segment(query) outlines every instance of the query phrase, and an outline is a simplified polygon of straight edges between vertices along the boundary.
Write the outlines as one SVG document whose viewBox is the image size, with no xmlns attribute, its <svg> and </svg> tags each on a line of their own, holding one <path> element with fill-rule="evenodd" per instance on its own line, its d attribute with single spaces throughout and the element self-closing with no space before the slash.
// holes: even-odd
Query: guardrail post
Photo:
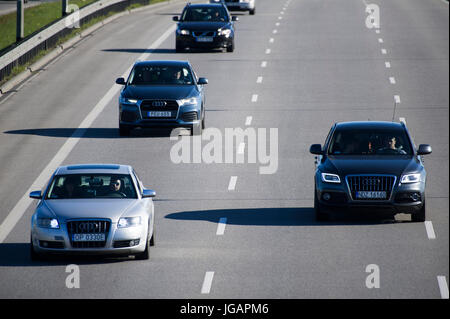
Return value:
<svg viewBox="0 0 450 319">
<path fill-rule="evenodd" d="M 17 20 L 16 27 L 16 41 L 18 42 L 22 39 L 24 38 L 24 0 L 17 0 L 17 15 L 16 22 Z"/>
<path fill-rule="evenodd" d="M 62 16 L 66 16 L 67 14 L 68 4 L 68 0 L 62 0 Z"/>
</svg>

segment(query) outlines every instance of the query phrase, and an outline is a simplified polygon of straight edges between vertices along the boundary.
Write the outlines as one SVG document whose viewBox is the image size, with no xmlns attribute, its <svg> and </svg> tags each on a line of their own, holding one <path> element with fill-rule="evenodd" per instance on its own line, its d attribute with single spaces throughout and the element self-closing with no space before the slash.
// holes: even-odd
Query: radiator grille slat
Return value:
<svg viewBox="0 0 450 319">
<path fill-rule="evenodd" d="M 75 248 L 100 248 L 105 247 L 108 235 L 110 228 L 111 222 L 106 220 L 75 220 L 71 221 L 68 221 L 67 224 L 68 233 L 72 247 Z M 73 241 L 73 234 L 100 234 L 105 233 L 105 241 Z"/>
<path fill-rule="evenodd" d="M 350 175 L 346 177 L 346 178 L 352 199 L 363 200 L 386 200 L 390 198 L 395 184 L 396 178 L 395 176 L 387 175 Z M 365 192 L 386 192 L 386 198 L 356 198 L 356 192 Z"/>
</svg>

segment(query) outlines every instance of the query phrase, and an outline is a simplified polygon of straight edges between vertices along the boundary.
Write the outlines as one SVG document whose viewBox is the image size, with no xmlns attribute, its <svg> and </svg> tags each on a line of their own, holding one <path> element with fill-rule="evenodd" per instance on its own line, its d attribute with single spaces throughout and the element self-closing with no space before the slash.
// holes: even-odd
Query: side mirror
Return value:
<svg viewBox="0 0 450 319">
<path fill-rule="evenodd" d="M 179 21 L 179 17 L 177 16 L 173 16 L 172 19 L 174 21 Z"/>
<path fill-rule="evenodd" d="M 145 198 L 152 198 L 156 196 L 156 192 L 152 190 L 146 189 L 144 189 L 142 193 L 142 197 Z"/>
<path fill-rule="evenodd" d="M 239 18 L 235 16 L 232 16 L 231 19 L 233 21 L 239 21 Z"/>
<path fill-rule="evenodd" d="M 42 196 L 41 191 L 32 191 L 29 195 L 30 198 L 37 199 L 42 199 Z"/>
<path fill-rule="evenodd" d="M 322 147 L 321 144 L 312 144 L 310 147 L 310 153 L 317 155 L 323 155 Z"/>
<path fill-rule="evenodd" d="M 432 149 L 430 145 L 426 144 L 420 144 L 417 153 L 419 155 L 427 155 L 432 153 Z"/>
<path fill-rule="evenodd" d="M 124 78 L 121 77 L 116 79 L 116 84 L 123 85 L 127 84 L 126 83 Z"/>
<path fill-rule="evenodd" d="M 208 79 L 203 77 L 200 77 L 198 80 L 197 84 L 202 85 L 208 84 Z"/>
</svg>

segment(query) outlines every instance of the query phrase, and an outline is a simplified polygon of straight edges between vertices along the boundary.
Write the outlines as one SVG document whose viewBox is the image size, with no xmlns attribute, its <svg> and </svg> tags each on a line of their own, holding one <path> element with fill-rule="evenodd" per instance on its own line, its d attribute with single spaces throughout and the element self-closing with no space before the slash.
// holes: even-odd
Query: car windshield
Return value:
<svg viewBox="0 0 450 319">
<path fill-rule="evenodd" d="M 223 7 L 219 6 L 207 6 L 209 7 L 204 7 L 190 8 L 184 11 L 181 20 L 187 22 L 228 22 L 229 20 L 228 15 L 226 11 Z"/>
<path fill-rule="evenodd" d="M 185 67 L 181 66 L 172 66 L 150 65 L 137 65 L 132 71 L 128 80 L 128 85 L 194 85 L 193 77 L 189 69 Z"/>
<path fill-rule="evenodd" d="M 46 197 L 46 199 L 67 199 L 98 198 L 137 198 L 136 191 L 131 178 L 129 175 L 97 174 L 72 174 L 68 175 L 57 175 L 53 179 Z"/>
<path fill-rule="evenodd" d="M 358 129 L 343 129 L 335 132 L 328 148 L 330 155 L 412 155 L 412 148 L 405 130 L 388 130 Z"/>
</svg>

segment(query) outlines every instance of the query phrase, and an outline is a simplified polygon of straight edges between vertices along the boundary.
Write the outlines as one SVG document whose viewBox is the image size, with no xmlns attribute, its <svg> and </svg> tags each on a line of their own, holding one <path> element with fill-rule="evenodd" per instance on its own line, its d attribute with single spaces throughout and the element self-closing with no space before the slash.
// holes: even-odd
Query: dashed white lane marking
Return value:
<svg viewBox="0 0 450 319">
<path fill-rule="evenodd" d="M 236 187 L 237 180 L 237 176 L 231 176 L 228 187 L 229 192 L 230 191 L 234 191 Z"/>
<path fill-rule="evenodd" d="M 214 273 L 213 271 L 207 271 L 205 274 L 204 280 L 203 283 L 201 290 L 201 294 L 209 294 L 211 289 Z"/>
<path fill-rule="evenodd" d="M 400 117 L 399 120 L 400 122 L 405 124 L 406 126 L 406 119 L 404 117 Z"/>
<path fill-rule="evenodd" d="M 278 22 L 274 25 L 279 26 L 281 24 Z"/>
<path fill-rule="evenodd" d="M 240 154 L 244 154 L 245 148 L 245 143 L 243 142 L 241 142 L 238 147 L 237 153 Z"/>
<path fill-rule="evenodd" d="M 436 235 L 434 230 L 433 225 L 431 221 L 425 221 L 425 225 L 428 238 L 431 239 L 436 239 Z"/>
<path fill-rule="evenodd" d="M 261 82 L 262 84 L 263 78 L 262 76 L 258 76 L 256 82 L 256 83 L 260 84 Z"/>
<path fill-rule="evenodd" d="M 252 103 L 257 102 L 258 98 L 258 95 L 257 94 L 253 94 L 251 100 L 251 102 L 254 102 Z"/>
<path fill-rule="evenodd" d="M 381 52 L 384 56 L 385 55 L 387 54 L 387 50 L 383 48 L 382 50 L 381 48 Z"/>
<path fill-rule="evenodd" d="M 401 102 L 400 96 L 398 95 L 394 95 L 394 99 L 395 103 L 400 104 Z"/>
<path fill-rule="evenodd" d="M 274 29 L 273 32 L 273 34 L 276 34 L 278 32 L 277 29 Z"/>
<path fill-rule="evenodd" d="M 378 29 L 377 29 L 374 31 L 378 34 L 380 34 L 380 30 Z"/>
<path fill-rule="evenodd" d="M 271 53 L 271 49 L 267 48 L 269 49 L 266 49 L 265 54 L 270 54 Z"/>
<path fill-rule="evenodd" d="M 280 20 L 282 20 L 282 17 L 280 16 L 277 18 Z"/>
<path fill-rule="evenodd" d="M 284 15 L 284 11 L 281 11 L 280 14 L 283 15 Z"/>
<path fill-rule="evenodd" d="M 389 80 L 391 84 L 396 84 L 396 82 L 395 77 L 389 77 Z"/>
<path fill-rule="evenodd" d="M 267 67 L 267 61 L 262 61 L 261 66 L 263 68 Z"/>
<path fill-rule="evenodd" d="M 252 120 L 252 116 L 247 116 L 246 118 L 245 125 L 247 126 L 251 125 Z"/>
<path fill-rule="evenodd" d="M 387 61 L 385 63 L 385 67 L 387 68 L 391 68 L 391 63 Z"/>
<path fill-rule="evenodd" d="M 445 276 L 437 276 L 438 283 L 440 291 L 441 297 L 443 299 L 449 299 L 449 291 L 447 283 L 446 278 Z"/>
<path fill-rule="evenodd" d="M 274 43 L 274 38 L 270 38 L 269 42 L 272 43 Z"/>
<path fill-rule="evenodd" d="M 227 218 L 225 217 L 221 217 L 219 220 L 218 226 L 217 228 L 216 235 L 224 235 L 225 227 L 226 229 Z"/>
<path fill-rule="evenodd" d="M 379 43 L 383 43 L 383 39 L 381 38 L 379 38 L 378 41 Z"/>
</svg>

